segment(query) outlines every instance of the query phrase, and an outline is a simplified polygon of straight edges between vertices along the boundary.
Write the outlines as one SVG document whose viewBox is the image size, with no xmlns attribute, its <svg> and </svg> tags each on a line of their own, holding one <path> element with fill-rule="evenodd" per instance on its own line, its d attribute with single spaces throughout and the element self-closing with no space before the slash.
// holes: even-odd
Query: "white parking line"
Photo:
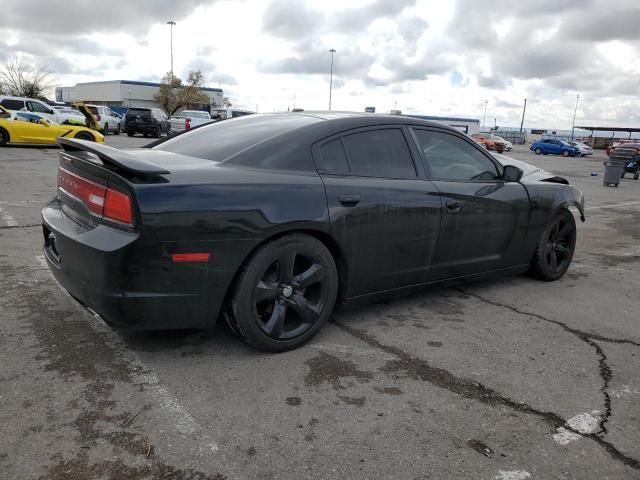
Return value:
<svg viewBox="0 0 640 480">
<path fill-rule="evenodd" d="M 18 226 L 18 224 L 12 216 L 4 212 L 2 208 L 0 206 L 0 218 L 10 227 L 14 227 Z"/>
<path fill-rule="evenodd" d="M 573 431 L 567 429 L 563 427 L 559 427 L 556 433 L 552 435 L 555 442 L 561 445 L 566 445 L 572 442 L 584 438 L 578 433 L 588 434 L 595 430 L 598 426 L 600 421 L 599 416 L 600 412 L 596 410 L 591 411 L 593 412 L 583 413 L 575 416 L 566 421 L 567 425 L 573 429 Z"/>
<path fill-rule="evenodd" d="M 213 441 L 198 422 L 179 401 L 175 396 L 162 386 L 156 374 L 151 371 L 134 352 L 132 352 L 117 334 L 111 328 L 107 326 L 97 313 L 84 308 L 74 300 L 70 299 L 73 306 L 82 316 L 86 318 L 90 327 L 104 338 L 106 344 L 118 355 L 133 367 L 131 375 L 134 384 L 143 386 L 154 402 L 158 402 L 161 408 L 171 420 L 178 431 L 184 435 L 191 435 L 196 437 L 199 445 L 203 445 L 208 453 L 214 453 L 219 451 L 217 443 Z M 39 266 L 46 265 L 46 261 L 43 255 L 36 255 L 35 259 Z M 52 279 L 64 294 L 68 296 L 68 292 L 50 275 Z"/>
<path fill-rule="evenodd" d="M 610 208 L 620 207 L 623 206 L 636 205 L 640 204 L 640 201 L 633 201 L 635 202 L 630 202 L 615 204 L 611 204 L 598 206 L 586 207 L 585 210 L 592 210 Z"/>
</svg>

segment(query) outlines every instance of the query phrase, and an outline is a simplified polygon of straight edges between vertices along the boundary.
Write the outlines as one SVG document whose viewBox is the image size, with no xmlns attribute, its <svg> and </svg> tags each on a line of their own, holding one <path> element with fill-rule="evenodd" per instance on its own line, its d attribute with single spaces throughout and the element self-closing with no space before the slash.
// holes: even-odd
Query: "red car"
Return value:
<svg viewBox="0 0 640 480">
<path fill-rule="evenodd" d="M 484 147 L 488 150 L 492 150 L 499 153 L 503 153 L 506 145 L 505 142 L 495 135 L 491 134 L 479 133 L 481 134 L 475 134 L 471 136 L 475 141 Z"/>
<path fill-rule="evenodd" d="M 612 152 L 618 145 L 630 143 L 638 143 L 638 139 L 619 139 L 621 140 L 617 140 L 610 142 L 607 148 L 607 156 L 611 156 Z"/>
</svg>

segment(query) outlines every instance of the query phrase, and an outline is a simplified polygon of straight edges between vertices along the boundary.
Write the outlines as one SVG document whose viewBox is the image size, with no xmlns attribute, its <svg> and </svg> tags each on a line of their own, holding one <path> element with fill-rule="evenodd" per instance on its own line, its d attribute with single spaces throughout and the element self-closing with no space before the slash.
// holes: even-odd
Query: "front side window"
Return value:
<svg viewBox="0 0 640 480">
<path fill-rule="evenodd" d="M 44 105 L 38 102 L 29 102 L 29 110 L 34 112 L 52 114 L 52 110 L 48 108 Z"/>
<path fill-rule="evenodd" d="M 427 130 L 414 130 L 419 147 L 423 153 L 431 178 L 440 180 L 457 181 L 484 181 L 497 179 L 499 175 L 496 165 L 475 147 L 459 137 L 446 133 Z"/>
<path fill-rule="evenodd" d="M 401 129 L 381 129 L 361 132 L 344 136 L 343 141 L 351 172 L 356 175 L 397 178 L 416 177 L 417 175 L 409 149 Z"/>
</svg>

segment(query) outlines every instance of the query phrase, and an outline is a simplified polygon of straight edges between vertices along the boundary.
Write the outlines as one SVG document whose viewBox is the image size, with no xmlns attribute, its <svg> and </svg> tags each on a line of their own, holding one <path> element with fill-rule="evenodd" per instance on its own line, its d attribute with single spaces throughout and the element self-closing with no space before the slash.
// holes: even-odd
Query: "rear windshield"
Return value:
<svg viewBox="0 0 640 480">
<path fill-rule="evenodd" d="M 216 161 L 222 161 L 235 154 L 245 149 L 270 138 L 287 132 L 322 120 L 314 117 L 291 114 L 256 114 L 220 121 L 203 126 L 164 142 L 153 149 L 166 151 L 194 157 Z"/>
<path fill-rule="evenodd" d="M 190 117 L 207 119 L 210 118 L 208 113 L 200 111 L 184 111 L 179 115 L 182 117 Z"/>
<path fill-rule="evenodd" d="M 139 109 L 131 108 L 127 111 L 127 115 L 133 115 L 150 116 L 152 112 L 148 109 Z"/>
</svg>

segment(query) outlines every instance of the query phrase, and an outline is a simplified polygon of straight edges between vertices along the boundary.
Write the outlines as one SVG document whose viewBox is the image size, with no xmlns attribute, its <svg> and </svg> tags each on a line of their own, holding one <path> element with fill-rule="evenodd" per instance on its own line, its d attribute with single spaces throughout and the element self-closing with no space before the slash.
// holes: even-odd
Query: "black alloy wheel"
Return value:
<svg viewBox="0 0 640 480">
<path fill-rule="evenodd" d="M 294 235 L 278 239 L 262 247 L 253 257 L 240 275 L 232 303 L 232 328 L 254 346 L 261 349 L 274 352 L 289 350 L 301 345 L 319 330 L 331 314 L 337 295 L 337 270 L 332 255 L 320 241 L 306 235 Z"/>
<path fill-rule="evenodd" d="M 576 226 L 574 218 L 571 212 L 564 208 L 555 218 L 551 224 L 545 230 L 539 242 L 532 262 L 531 271 L 535 276 L 543 280 L 550 281 L 556 280 L 562 277 L 567 270 L 570 264 L 574 253 L 576 241 Z"/>
</svg>

